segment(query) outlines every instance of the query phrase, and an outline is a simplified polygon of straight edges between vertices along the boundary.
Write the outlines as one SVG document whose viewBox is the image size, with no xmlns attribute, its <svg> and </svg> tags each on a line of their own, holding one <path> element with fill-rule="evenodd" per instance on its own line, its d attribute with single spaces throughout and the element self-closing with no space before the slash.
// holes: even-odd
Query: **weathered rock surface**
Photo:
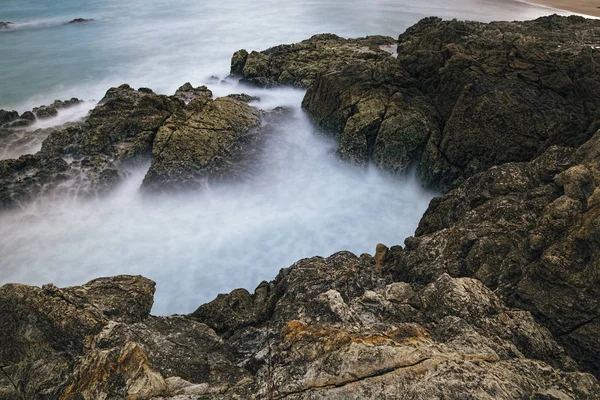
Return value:
<svg viewBox="0 0 600 400">
<path fill-rule="evenodd" d="M 153 191 L 167 191 L 175 189 L 196 188 L 202 185 L 207 179 L 216 180 L 238 177 L 244 170 L 244 159 L 249 155 L 248 148 L 261 136 L 249 130 L 259 125 L 258 112 L 246 104 L 231 98 L 221 98 L 214 100 L 201 96 L 191 101 L 186 111 L 174 115 L 159 129 L 153 146 L 151 167 L 143 181 L 143 187 Z"/>
<path fill-rule="evenodd" d="M 389 37 L 377 36 L 355 39 L 345 39 L 332 34 L 321 34 L 299 43 L 277 46 L 261 52 L 240 50 L 233 55 L 230 74 L 243 77 L 243 82 L 255 85 L 269 87 L 286 84 L 304 87 L 308 87 L 319 73 L 328 70 L 333 70 L 345 64 L 351 60 L 363 61 L 390 58 L 388 47 L 395 44 L 395 40 Z"/>
<path fill-rule="evenodd" d="M 59 100 L 54 101 L 52 104 L 43 106 L 37 107 L 32 110 L 33 114 L 39 119 L 49 118 L 58 115 L 58 110 L 71 107 L 75 105 L 80 104 L 82 100 L 75 98 L 70 98 L 72 99 L 63 101 Z"/>
<path fill-rule="evenodd" d="M 173 96 L 183 101 L 187 104 L 196 98 L 201 97 L 205 98 L 212 99 L 213 95 L 211 91 L 205 86 L 202 86 L 195 88 L 188 82 L 178 88 Z"/>
<path fill-rule="evenodd" d="M 47 136 L 43 141 L 39 152 L 32 156 L 23 156 L 21 162 L 10 160 L 0 161 L 0 180 L 7 182 L 0 190 L 2 199 L 1 208 L 11 208 L 42 196 L 51 198 L 58 197 L 69 197 L 71 192 L 75 192 L 77 197 L 83 197 L 107 194 L 127 175 L 126 169 L 131 165 L 150 159 L 154 137 L 158 129 L 175 111 L 183 108 L 184 104 L 179 100 L 154 93 L 147 89 L 135 90 L 126 85 L 109 90 L 98 106 L 91 111 L 83 122 L 69 125 L 63 129 L 40 130 L 32 132 L 14 130 L 14 123 L 24 119 L 25 113 L 16 120 L 8 123 L 0 132 L 5 132 L 5 140 L 0 139 L 5 148 L 18 146 L 23 142 L 27 143 L 31 136 Z M 37 108 L 28 114 L 35 121 L 35 113 L 40 118 L 53 116 L 58 109 L 78 104 L 80 100 L 72 99 L 68 101 L 56 101 L 51 105 Z"/>
<path fill-rule="evenodd" d="M 0 364 L 5 374 L 0 375 L 0 398 L 123 399 L 229 399 L 233 398 L 354 399 L 406 398 L 423 399 L 460 399 L 466 396 L 480 399 L 551 398 L 596 399 L 600 386 L 594 376 L 576 371 L 576 364 L 568 357 L 546 329 L 537 324 L 528 312 L 507 308 L 497 296 L 476 279 L 441 276 L 426 284 L 391 282 L 371 256 L 341 252 L 330 257 L 305 259 L 282 271 L 273 282 L 260 284 L 253 295 L 241 289 L 203 306 L 190 316 L 149 317 L 155 284 L 141 277 L 123 276 L 96 280 L 80 287 L 59 289 L 49 284 L 41 288 L 10 284 L 0 288 L 0 316 L 5 322 L 0 329 Z"/>
<path fill-rule="evenodd" d="M 45 157 L 38 155 L 24 155 L 16 159 L 0 160 L 0 209 L 22 206 L 40 196 L 53 187 L 68 179 L 67 173 L 69 169 L 69 164 L 59 157 Z"/>
<path fill-rule="evenodd" d="M 329 35 L 318 35 L 302 43 L 276 47 L 260 53 L 239 51 L 232 59 L 232 73 L 241 75 L 248 81 L 268 84 L 283 83 L 310 86 L 303 104 L 318 126 L 338 136 L 340 157 L 361 166 L 371 162 L 392 173 L 404 173 L 410 165 L 417 165 L 425 185 L 446 190 L 455 187 L 468 177 L 500 163 L 529 160 L 552 145 L 577 146 L 588 140 L 598 127 L 600 103 L 600 79 L 594 67 L 600 59 L 598 31 L 600 22 L 579 17 L 552 16 L 525 22 L 497 22 L 488 24 L 427 18 L 410 28 L 394 43 L 384 38 L 369 38 L 350 41 Z M 395 50 L 393 58 L 388 51 L 391 44 Z"/>
<path fill-rule="evenodd" d="M 598 208 L 600 153 L 600 131 L 578 149 L 554 146 L 532 161 L 525 163 L 509 163 L 493 167 L 466 180 L 461 186 L 445 195 L 433 200 L 418 227 L 415 237 L 406 239 L 406 249 L 394 248 L 388 255 L 386 265 L 398 280 L 427 281 L 446 273 L 459 277 L 464 276 L 475 277 L 492 289 L 511 305 L 531 311 L 538 321 L 550 329 L 560 344 L 587 370 L 600 375 L 600 339 L 597 334 L 600 330 L 600 270 L 598 260 Z"/>
</svg>

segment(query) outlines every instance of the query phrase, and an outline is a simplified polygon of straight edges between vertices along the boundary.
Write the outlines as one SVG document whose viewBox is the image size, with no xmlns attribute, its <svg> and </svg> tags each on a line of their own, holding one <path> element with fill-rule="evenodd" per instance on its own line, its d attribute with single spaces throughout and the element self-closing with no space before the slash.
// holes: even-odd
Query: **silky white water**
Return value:
<svg viewBox="0 0 600 400">
<path fill-rule="evenodd" d="M 0 20 L 16 22 L 14 29 L 0 34 L 0 107 L 22 111 L 53 100 L 77 97 L 87 100 L 100 99 L 107 88 L 126 82 L 135 87 L 146 86 L 162 93 L 172 93 L 181 83 L 207 84 L 217 96 L 243 91 L 262 97 L 255 106 L 266 109 L 281 105 L 293 106 L 295 114 L 279 125 L 267 142 L 262 161 L 248 181 L 223 185 L 192 193 L 145 199 L 138 190 L 146 168 L 133 171 L 127 182 L 109 197 L 91 201 L 49 201 L 18 211 L 0 214 L 0 283 L 13 282 L 40 285 L 51 281 L 59 286 L 81 284 L 96 277 L 120 274 L 140 274 L 157 281 L 154 314 L 187 313 L 219 294 L 241 286 L 251 290 L 263 280 L 273 279 L 279 270 L 302 258 L 316 255 L 327 256 L 339 250 L 373 253 L 377 243 L 400 244 L 413 233 L 433 194 L 423 190 L 415 177 L 389 178 L 371 168 L 363 172 L 339 162 L 334 154 L 335 142 L 317 133 L 299 106 L 304 92 L 292 89 L 260 90 L 238 87 L 234 80 L 221 84 L 210 76 L 226 77 L 230 56 L 238 48 L 263 49 L 273 45 L 301 40 L 317 33 L 334 32 L 346 37 L 379 34 L 396 35 L 425 15 L 485 20 L 533 18 L 549 11 L 509 0 L 430 1 L 426 4 L 412 0 L 278 1 L 113 1 L 40 1 L 4 0 L 0 6 Z M 80 117 L 93 102 L 42 123 L 40 128 Z M 96 19 L 92 23 L 76 26 L 62 24 L 77 17 Z M 28 150 L 37 151 L 38 142 Z"/>
</svg>

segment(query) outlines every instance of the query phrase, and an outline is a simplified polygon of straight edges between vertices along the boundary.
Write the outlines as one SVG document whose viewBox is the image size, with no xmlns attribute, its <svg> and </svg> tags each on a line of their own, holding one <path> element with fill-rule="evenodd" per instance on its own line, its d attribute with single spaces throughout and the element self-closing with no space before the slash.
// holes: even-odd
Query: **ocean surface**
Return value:
<svg viewBox="0 0 600 400">
<path fill-rule="evenodd" d="M 421 18 L 432 15 L 481 21 L 527 19 L 549 14 L 554 11 L 510 0 L 433 0 L 426 2 L 414 0 L 259 0 L 255 1 L 149 0 L 0 0 L 0 21 L 13 21 L 12 29 L 0 31 L 0 108 L 24 111 L 56 99 L 81 98 L 90 102 L 43 124 L 47 126 L 83 117 L 109 87 L 127 83 L 135 87 L 149 87 L 158 93 L 172 94 L 182 83 L 205 84 L 218 96 L 244 91 L 262 97 L 257 107 L 267 109 L 282 105 L 294 107 L 294 115 L 278 127 L 278 133 L 270 139 L 264 159 L 249 181 L 214 187 L 200 192 L 149 200 L 137 192 L 146 169 L 132 171 L 129 180 L 110 197 L 85 202 L 74 198 L 59 202 L 48 201 L 17 211 L 0 214 L 0 283 L 13 282 L 40 285 L 51 281 L 59 286 L 81 284 L 96 277 L 120 274 L 140 274 L 157 281 L 154 314 L 187 313 L 219 294 L 241 286 L 251 290 L 263 280 L 273 279 L 279 270 L 302 258 L 316 255 L 327 256 L 338 250 L 373 253 L 377 243 L 400 244 L 413 233 L 433 194 L 424 190 L 415 177 L 390 178 L 371 168 L 361 172 L 338 161 L 333 154 L 335 143 L 317 133 L 299 106 L 304 93 L 294 89 L 261 90 L 240 87 L 234 79 L 226 79 L 232 53 L 241 48 L 261 50 L 277 44 L 297 42 L 318 33 L 331 32 L 348 38 L 376 34 L 396 36 Z M 65 25 L 74 18 L 95 19 L 87 24 Z M 27 150 L 35 153 L 40 143 Z"/>
</svg>

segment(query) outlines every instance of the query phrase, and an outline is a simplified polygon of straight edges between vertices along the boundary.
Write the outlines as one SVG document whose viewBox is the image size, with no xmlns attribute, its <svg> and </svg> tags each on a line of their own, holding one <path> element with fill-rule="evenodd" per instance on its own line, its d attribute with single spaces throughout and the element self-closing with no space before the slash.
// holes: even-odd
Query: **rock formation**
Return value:
<svg viewBox="0 0 600 400">
<path fill-rule="evenodd" d="M 247 155 L 251 142 L 260 136 L 247 132 L 259 124 L 258 112 L 246 104 L 230 98 L 221 98 L 214 100 L 200 95 L 189 103 L 187 112 L 173 115 L 158 131 L 152 150 L 152 163 L 143 183 L 144 188 L 156 191 L 170 191 L 174 189 L 198 188 L 206 178 L 218 180 L 237 177 L 238 173 L 234 170 L 241 167 L 242 159 Z"/>
<path fill-rule="evenodd" d="M 383 169 L 398 174 L 415 163 L 425 183 L 444 192 L 432 201 L 415 234 L 401 246 L 378 245 L 374 256 L 339 252 L 327 258 L 304 259 L 281 271 L 274 281 L 261 283 L 252 294 L 242 288 L 221 296 L 187 316 L 151 317 L 154 283 L 142 277 L 123 276 L 99 279 L 79 287 L 6 285 L 0 288 L 0 399 L 45 398 L 74 399 L 467 399 L 600 399 L 600 251 L 600 118 L 600 79 L 596 70 L 599 21 L 553 16 L 527 22 L 482 23 L 424 19 L 397 40 L 381 37 L 346 40 L 333 35 L 319 35 L 298 44 L 279 46 L 260 53 L 239 51 L 232 57 L 232 72 L 251 84 L 309 86 L 303 105 L 320 128 L 339 138 L 339 155 L 357 165 L 373 162 Z M 112 89 L 82 124 L 51 133 L 38 154 L 0 162 L 0 204 L 6 207 L 19 198 L 31 198 L 69 176 L 76 163 L 92 171 L 113 171 L 117 180 L 124 165 L 150 156 L 153 161 L 143 186 L 152 191 L 180 189 L 211 179 L 240 178 L 269 129 L 258 122 L 285 117 L 286 108 L 261 113 L 246 104 L 244 95 L 213 99 L 211 91 L 186 84 L 170 97 L 124 86 Z M 0 123 L 7 125 L 30 117 L 1 111 Z"/>
<path fill-rule="evenodd" d="M 302 42 L 294 44 L 277 46 L 261 52 L 241 50 L 237 51 L 233 56 L 231 64 L 231 74 L 243 76 L 242 82 L 254 85 L 269 87 L 285 84 L 306 87 L 310 86 L 317 75 L 323 71 L 336 69 L 352 60 L 362 61 L 383 59 L 390 56 L 389 47 L 395 44 L 394 38 L 379 36 L 373 36 L 357 39 L 345 39 L 332 34 L 320 34 Z"/>
<path fill-rule="evenodd" d="M 270 131 L 268 121 L 285 112 L 278 109 L 268 112 L 260 112 L 245 103 L 256 99 L 247 95 L 239 94 L 213 100 L 211 91 L 204 86 L 195 88 L 187 82 L 172 96 L 159 95 L 147 88 L 134 89 L 127 85 L 110 89 L 99 103 L 82 122 L 47 130 L 28 131 L 26 128 L 38 119 L 55 116 L 59 109 L 78 104 L 80 100 L 56 101 L 48 106 L 42 106 L 22 114 L 0 110 L 0 149 L 11 154 L 27 146 L 34 137 L 41 142 L 41 151 L 33 155 L 26 155 L 16 160 L 0 160 L 0 209 L 26 205 L 39 197 L 61 198 L 68 197 L 74 186 L 78 198 L 108 194 L 126 177 L 130 168 L 143 162 L 152 162 L 142 186 L 148 193 L 199 188 L 209 181 L 243 179 L 261 151 L 263 140 Z"/>
<path fill-rule="evenodd" d="M 348 253 L 338 253 L 326 259 L 317 257 L 300 261 L 284 271 L 272 282 L 260 284 L 253 295 L 242 289 L 220 297 L 188 316 L 149 317 L 155 283 L 141 277 L 123 276 L 99 279 L 82 286 L 60 289 L 50 284 L 40 288 L 21 285 L 6 285 L 0 288 L 0 316 L 4 322 L 0 328 L 0 399 L 32 398 L 91 399 L 103 398 L 170 399 L 229 399 L 233 398 L 296 399 L 464 398 L 465 394 L 481 399 L 560 399 L 565 398 L 596 399 L 600 386 L 594 376 L 580 372 L 547 330 L 536 323 L 528 312 L 509 308 L 478 280 L 467 278 L 452 278 L 445 273 L 428 283 L 391 282 L 368 254 L 358 257 Z"/>
<path fill-rule="evenodd" d="M 367 45 L 362 38 L 355 42 L 325 35 L 319 35 L 299 44 L 276 47 L 261 53 L 238 51 L 232 59 L 232 73 L 242 74 L 248 81 L 285 82 L 308 86 L 313 83 L 302 103 L 319 127 L 339 137 L 339 153 L 342 158 L 361 166 L 371 161 L 383 169 L 395 173 L 404 173 L 410 165 L 415 164 L 424 183 L 428 186 L 446 190 L 457 186 L 468 177 L 499 163 L 529 160 L 552 145 L 577 146 L 588 140 L 597 128 L 600 79 L 594 67 L 600 56 L 594 47 L 600 44 L 597 34 L 600 22 L 579 17 L 551 16 L 528 22 L 500 22 L 488 24 L 427 18 L 407 30 L 394 44 L 398 50 L 392 54 Z M 391 44 L 382 37 L 373 42 L 381 46 Z M 288 72 L 297 78 L 287 80 Z"/>
</svg>

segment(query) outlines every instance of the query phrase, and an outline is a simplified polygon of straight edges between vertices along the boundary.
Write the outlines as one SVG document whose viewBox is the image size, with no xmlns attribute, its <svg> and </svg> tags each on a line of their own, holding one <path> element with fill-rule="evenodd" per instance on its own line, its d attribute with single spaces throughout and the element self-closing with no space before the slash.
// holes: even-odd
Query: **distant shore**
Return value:
<svg viewBox="0 0 600 400">
<path fill-rule="evenodd" d="M 524 2 L 553 8 L 596 17 L 600 17 L 600 0 L 524 0 Z"/>
</svg>

